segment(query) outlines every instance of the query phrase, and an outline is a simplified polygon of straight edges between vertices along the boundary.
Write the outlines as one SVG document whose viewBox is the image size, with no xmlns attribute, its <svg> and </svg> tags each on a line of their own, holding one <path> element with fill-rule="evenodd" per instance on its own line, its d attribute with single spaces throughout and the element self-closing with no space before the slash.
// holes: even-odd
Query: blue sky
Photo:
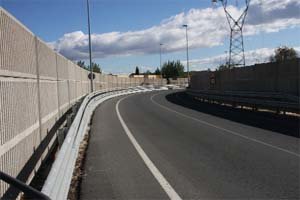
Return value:
<svg viewBox="0 0 300 200">
<path fill-rule="evenodd" d="M 191 43 L 190 51 L 191 69 L 198 70 L 212 68 L 226 59 L 224 52 L 228 50 L 229 41 L 228 34 L 228 28 L 223 11 L 219 6 L 213 7 L 209 0 L 90 0 L 93 41 L 94 60 L 101 65 L 105 72 L 120 73 L 129 73 L 134 71 L 135 66 L 140 66 L 143 71 L 148 69 L 153 70 L 159 66 L 159 42 L 164 43 L 163 52 L 163 60 L 178 60 L 185 61 L 185 31 L 180 27 L 184 22 L 190 25 L 189 32 Z M 11 13 L 37 35 L 62 54 L 71 59 L 75 60 L 87 58 L 87 33 L 86 0 L 0 0 L 1 6 Z M 254 61 L 265 61 L 276 48 L 281 45 L 287 45 L 298 49 L 300 45 L 298 37 L 300 33 L 300 12 L 299 14 L 300 4 L 298 0 L 271 0 L 267 1 L 257 0 L 252 0 L 245 28 L 245 46 L 247 61 L 250 65 Z M 234 5 L 230 8 L 233 13 L 238 13 L 239 9 Z"/>
</svg>

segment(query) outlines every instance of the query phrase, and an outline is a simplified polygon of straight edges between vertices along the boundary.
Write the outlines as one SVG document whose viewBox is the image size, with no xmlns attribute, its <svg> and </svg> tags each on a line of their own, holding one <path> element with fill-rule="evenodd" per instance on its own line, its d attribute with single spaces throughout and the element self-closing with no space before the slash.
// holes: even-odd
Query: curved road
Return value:
<svg viewBox="0 0 300 200">
<path fill-rule="evenodd" d="M 91 135 L 85 163 L 84 176 L 81 187 L 81 199 L 234 199 L 300 199 L 300 168 L 299 139 L 274 132 L 236 122 L 175 104 L 165 98 L 171 91 L 139 94 L 117 98 L 104 102 L 95 112 L 92 123 Z M 188 103 L 189 99 L 179 94 L 172 95 L 179 101 Z"/>
</svg>

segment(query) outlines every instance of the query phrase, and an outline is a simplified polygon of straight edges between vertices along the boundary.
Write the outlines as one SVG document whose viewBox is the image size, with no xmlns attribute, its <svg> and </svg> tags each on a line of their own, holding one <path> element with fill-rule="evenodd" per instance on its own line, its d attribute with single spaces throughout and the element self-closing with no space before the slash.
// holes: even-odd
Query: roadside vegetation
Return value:
<svg viewBox="0 0 300 200">
<path fill-rule="evenodd" d="M 294 48 L 290 48 L 286 46 L 280 46 L 275 50 L 274 55 L 270 56 L 269 61 L 269 62 L 274 63 L 278 63 L 285 62 L 290 60 L 294 60 L 298 58 L 299 58 L 299 56 Z M 230 66 L 228 62 L 224 63 L 226 64 L 222 64 L 215 70 L 218 71 L 229 70 L 235 68 L 235 66 Z"/>
<path fill-rule="evenodd" d="M 92 62 L 93 72 L 98 73 L 102 73 L 102 71 L 100 65 L 96 63 Z M 77 62 L 77 65 L 87 70 L 90 70 L 90 65 L 86 65 L 85 62 L 80 60 L 80 61 Z"/>
<path fill-rule="evenodd" d="M 286 46 L 281 46 L 283 47 L 279 47 L 275 50 L 275 54 L 270 57 L 270 62 L 284 62 L 290 60 L 294 60 L 298 58 L 300 58 L 299 57 L 295 49 L 294 48 L 290 48 Z"/>
<path fill-rule="evenodd" d="M 187 72 L 184 71 L 184 67 L 180 60 L 176 60 L 178 61 L 168 61 L 164 63 L 161 69 L 158 68 L 158 66 L 154 72 L 152 72 L 149 70 L 143 73 L 140 73 L 140 70 L 138 66 L 136 67 L 135 72 L 130 75 L 161 75 L 166 79 L 167 79 L 168 84 L 170 81 L 170 79 L 185 78 L 187 78 Z"/>
</svg>

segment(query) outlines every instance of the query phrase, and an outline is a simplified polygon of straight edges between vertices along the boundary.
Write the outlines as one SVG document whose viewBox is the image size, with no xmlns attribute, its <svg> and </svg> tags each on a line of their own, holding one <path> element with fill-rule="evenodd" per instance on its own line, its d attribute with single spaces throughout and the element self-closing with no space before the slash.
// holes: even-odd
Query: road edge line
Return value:
<svg viewBox="0 0 300 200">
<path fill-rule="evenodd" d="M 144 162 L 155 178 L 159 183 L 171 200 L 182 200 L 182 198 L 181 198 L 170 184 L 161 173 L 151 160 L 147 155 L 139 144 L 134 137 L 124 121 L 119 111 L 119 105 L 121 101 L 128 97 L 128 96 L 119 100 L 116 105 L 116 109 L 117 115 L 122 126 L 125 132 L 133 145 Z"/>
<path fill-rule="evenodd" d="M 299 159 L 300 157 L 300 155 L 294 152 L 272 145 L 256 139 L 248 137 L 233 131 L 223 128 L 205 121 L 189 116 L 181 113 L 170 108 L 160 104 L 153 100 L 154 97 L 160 94 L 159 92 L 158 94 L 151 95 L 150 99 L 153 103 L 160 107 L 165 109 L 169 111 L 177 114 L 182 116 L 193 120 L 220 130 L 222 130 L 236 136 L 238 136 L 251 141 L 254 142 L 270 147 L 281 151 L 298 157 Z"/>
</svg>

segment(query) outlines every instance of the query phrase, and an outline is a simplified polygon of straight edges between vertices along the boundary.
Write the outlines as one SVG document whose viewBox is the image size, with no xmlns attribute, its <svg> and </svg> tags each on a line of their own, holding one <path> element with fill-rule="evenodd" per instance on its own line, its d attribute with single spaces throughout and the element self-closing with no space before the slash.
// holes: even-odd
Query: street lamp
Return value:
<svg viewBox="0 0 300 200">
<path fill-rule="evenodd" d="M 92 60 L 92 53 L 91 38 L 90 24 L 90 20 L 89 5 L 89 0 L 87 0 L 87 8 L 88 22 L 88 26 L 89 42 L 89 53 L 90 69 L 90 78 L 91 88 L 91 92 L 93 92 L 93 77 L 94 79 L 93 75 Z"/>
<path fill-rule="evenodd" d="M 162 48 L 163 44 L 161 42 L 160 44 L 160 66 L 161 80 L 161 85 L 163 85 L 163 80 L 162 67 Z"/>
<path fill-rule="evenodd" d="M 187 24 L 183 24 L 185 25 L 181 25 L 186 29 L 186 47 L 187 61 L 187 66 L 188 80 L 188 87 L 190 84 L 190 79 L 189 64 L 189 51 L 188 36 L 188 26 Z"/>
</svg>

